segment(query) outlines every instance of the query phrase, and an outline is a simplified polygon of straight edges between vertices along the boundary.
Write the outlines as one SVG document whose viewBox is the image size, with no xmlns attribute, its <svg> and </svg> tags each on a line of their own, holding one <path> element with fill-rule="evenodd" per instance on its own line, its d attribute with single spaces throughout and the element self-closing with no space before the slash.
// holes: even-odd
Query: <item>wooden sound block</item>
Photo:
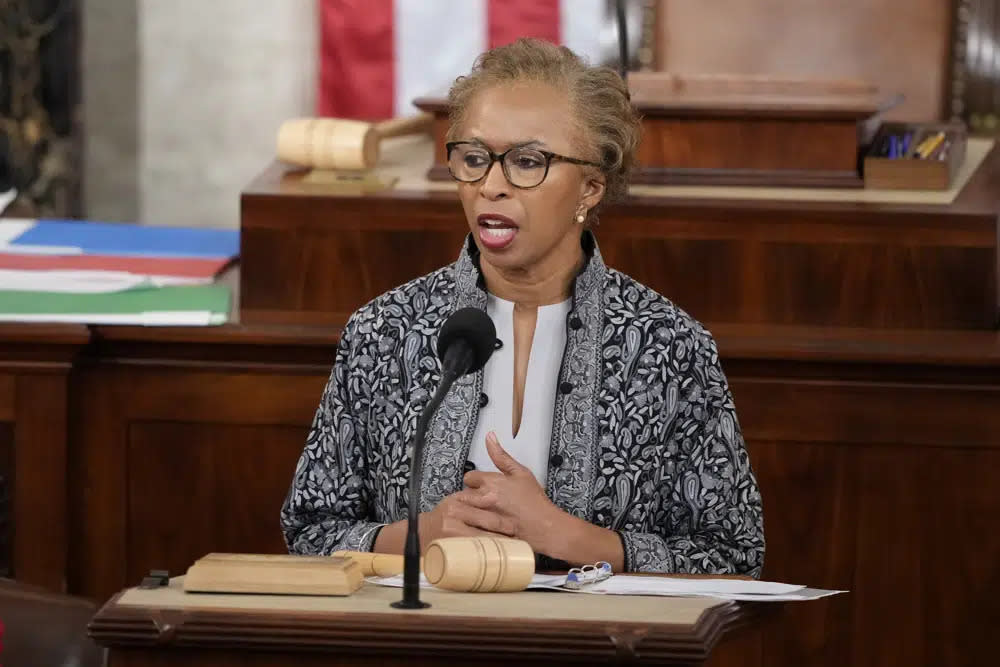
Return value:
<svg viewBox="0 0 1000 667">
<path fill-rule="evenodd" d="M 373 193 L 393 188 L 398 181 L 398 177 L 378 174 L 371 170 L 342 170 L 320 169 L 316 168 L 309 171 L 300 181 L 305 184 L 323 186 L 338 192 L 347 191 L 363 193 Z"/>
<path fill-rule="evenodd" d="M 188 570 L 182 586 L 187 593 L 238 593 L 346 596 L 360 588 L 364 580 L 362 569 L 353 559 L 345 557 L 211 553 L 196 561 Z"/>
</svg>

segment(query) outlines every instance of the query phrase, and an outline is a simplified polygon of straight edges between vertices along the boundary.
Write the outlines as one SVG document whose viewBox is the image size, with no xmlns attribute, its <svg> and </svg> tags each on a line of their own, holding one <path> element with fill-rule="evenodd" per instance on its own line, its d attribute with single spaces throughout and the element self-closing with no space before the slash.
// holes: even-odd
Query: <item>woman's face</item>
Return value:
<svg viewBox="0 0 1000 667">
<path fill-rule="evenodd" d="M 499 269 L 528 271 L 560 268 L 560 263 L 578 261 L 582 226 L 574 221 L 582 206 L 588 211 L 599 202 L 604 190 L 604 178 L 597 169 L 553 159 L 543 183 L 529 189 L 514 187 L 507 179 L 499 161 L 493 164 L 486 176 L 474 183 L 458 182 L 458 191 L 470 229 L 483 259 Z M 549 84 L 537 82 L 520 82 L 484 89 L 471 100 L 456 140 L 474 142 L 498 155 L 516 146 L 531 147 L 569 157 L 591 161 L 595 156 L 584 154 L 573 117 L 573 111 L 564 91 Z"/>
</svg>

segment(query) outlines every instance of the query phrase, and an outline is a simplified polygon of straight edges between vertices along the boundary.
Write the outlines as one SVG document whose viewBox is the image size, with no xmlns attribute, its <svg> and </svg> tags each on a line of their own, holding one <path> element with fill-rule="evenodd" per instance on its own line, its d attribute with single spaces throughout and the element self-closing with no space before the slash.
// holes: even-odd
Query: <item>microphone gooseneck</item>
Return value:
<svg viewBox="0 0 1000 667">
<path fill-rule="evenodd" d="M 431 419 L 455 381 L 464 375 L 478 371 L 485 365 L 493 351 L 496 333 L 494 324 L 483 311 L 471 307 L 458 310 L 445 321 L 438 338 L 437 352 L 442 363 L 442 375 L 438 388 L 424 409 L 418 421 L 412 449 L 409 485 L 407 532 L 404 549 L 404 582 L 402 600 L 392 603 L 393 607 L 405 609 L 419 609 L 429 607 L 419 597 L 420 561 L 419 517 L 420 493 L 425 435 Z"/>
<path fill-rule="evenodd" d="M 628 67 L 629 62 L 628 45 L 627 21 L 624 0 L 616 0 L 616 19 L 619 47 L 619 63 L 620 75 L 622 79 L 627 81 Z"/>
</svg>

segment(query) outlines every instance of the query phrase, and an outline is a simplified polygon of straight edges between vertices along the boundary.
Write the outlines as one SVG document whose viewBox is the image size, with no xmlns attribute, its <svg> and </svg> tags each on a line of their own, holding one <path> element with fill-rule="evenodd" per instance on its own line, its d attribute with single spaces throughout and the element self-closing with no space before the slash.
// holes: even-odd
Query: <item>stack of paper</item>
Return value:
<svg viewBox="0 0 1000 667">
<path fill-rule="evenodd" d="M 811 588 L 801 585 L 753 580 L 714 578 L 689 578 L 658 576 L 614 575 L 600 582 L 585 585 L 577 589 L 565 588 L 566 575 L 549 575 L 535 574 L 527 590 L 553 590 L 566 592 L 615 595 L 667 596 L 688 596 L 711 597 L 739 601 L 802 601 L 816 599 L 845 592 L 838 590 L 830 590 Z M 383 586 L 403 587 L 403 574 L 389 577 L 368 577 L 368 582 Z M 434 588 L 422 574 L 420 584 L 422 588 Z"/>
<path fill-rule="evenodd" d="M 230 292 L 227 286 L 214 284 L 220 272 L 236 259 L 239 249 L 239 231 L 232 230 L 159 227 L 71 220 L 41 220 L 1 219 L 0 224 L 0 321 L 73 322 L 96 324 L 148 324 L 203 325 L 224 323 L 229 312 Z"/>
</svg>

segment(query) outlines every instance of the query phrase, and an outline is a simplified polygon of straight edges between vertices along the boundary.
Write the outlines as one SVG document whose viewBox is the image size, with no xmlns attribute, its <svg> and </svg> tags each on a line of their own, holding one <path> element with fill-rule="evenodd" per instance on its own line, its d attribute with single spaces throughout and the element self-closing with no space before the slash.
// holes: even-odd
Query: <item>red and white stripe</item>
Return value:
<svg viewBox="0 0 1000 667">
<path fill-rule="evenodd" d="M 323 116 L 376 120 L 413 113 L 412 100 L 425 95 L 443 95 L 456 77 L 469 71 L 479 53 L 522 37 L 538 37 L 562 44 L 597 63 L 601 44 L 600 34 L 606 8 L 606 0 L 319 0 L 320 34 L 318 113 Z"/>
</svg>

